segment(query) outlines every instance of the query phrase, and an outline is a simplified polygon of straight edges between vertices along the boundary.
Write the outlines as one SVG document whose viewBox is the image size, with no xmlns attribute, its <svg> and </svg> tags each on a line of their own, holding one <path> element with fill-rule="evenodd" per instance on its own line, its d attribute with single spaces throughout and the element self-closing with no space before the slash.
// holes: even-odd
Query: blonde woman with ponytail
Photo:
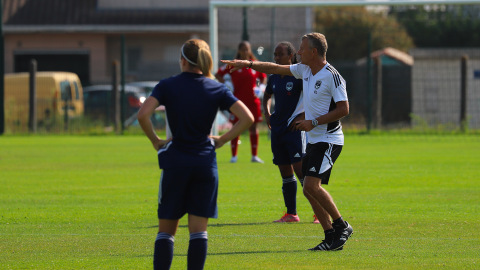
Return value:
<svg viewBox="0 0 480 270">
<path fill-rule="evenodd" d="M 159 166 L 162 170 L 159 187 L 158 209 L 159 229 L 155 242 L 154 259 L 154 269 L 170 269 L 173 257 L 174 239 L 180 219 L 187 213 L 190 236 L 187 259 L 188 269 L 204 269 L 207 252 L 207 226 L 209 218 L 217 218 L 218 174 L 215 149 L 222 147 L 225 143 L 237 137 L 253 123 L 253 116 L 245 105 L 231 94 L 229 90 L 222 84 L 213 80 L 212 70 L 213 64 L 208 44 L 204 40 L 192 39 L 184 43 L 180 50 L 179 59 L 182 74 L 161 80 L 154 89 L 150 97 L 145 101 L 138 114 L 138 120 L 142 128 L 158 155 Z M 229 110 L 240 119 L 228 132 L 221 136 L 209 136 L 212 125 L 218 110 Z M 158 137 L 149 118 L 160 104 L 165 106 L 169 125 L 172 133 L 172 139 L 164 140 Z"/>
</svg>

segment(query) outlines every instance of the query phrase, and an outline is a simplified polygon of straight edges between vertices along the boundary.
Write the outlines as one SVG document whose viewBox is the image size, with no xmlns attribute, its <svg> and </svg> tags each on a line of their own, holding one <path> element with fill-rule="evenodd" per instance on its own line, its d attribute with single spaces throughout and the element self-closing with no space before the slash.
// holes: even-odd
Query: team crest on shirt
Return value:
<svg viewBox="0 0 480 270">
<path fill-rule="evenodd" d="M 293 88 L 293 82 L 287 82 L 286 86 L 286 90 L 289 91 L 291 91 Z"/>
<path fill-rule="evenodd" d="M 320 80 L 316 81 L 315 85 L 315 89 L 319 89 L 321 86 L 322 82 L 323 81 Z"/>
</svg>

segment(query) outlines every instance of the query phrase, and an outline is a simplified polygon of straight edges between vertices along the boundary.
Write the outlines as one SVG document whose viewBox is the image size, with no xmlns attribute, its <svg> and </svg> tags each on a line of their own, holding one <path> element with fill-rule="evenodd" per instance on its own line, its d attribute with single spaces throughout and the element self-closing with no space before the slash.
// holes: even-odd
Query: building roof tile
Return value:
<svg viewBox="0 0 480 270">
<path fill-rule="evenodd" d="M 113 10 L 97 9 L 97 0 L 3 0 L 3 19 L 4 25 L 10 26 L 33 25 L 37 26 L 42 25 L 64 25 L 68 26 L 75 25 L 207 25 L 209 21 L 208 14 L 208 9 L 168 9 L 138 10 L 124 10 L 126 9 Z"/>
</svg>

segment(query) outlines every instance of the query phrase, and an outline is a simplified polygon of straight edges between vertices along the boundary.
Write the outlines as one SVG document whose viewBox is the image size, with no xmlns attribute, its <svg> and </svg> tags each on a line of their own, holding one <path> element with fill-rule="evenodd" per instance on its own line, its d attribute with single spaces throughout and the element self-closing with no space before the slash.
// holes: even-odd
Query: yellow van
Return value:
<svg viewBox="0 0 480 270">
<path fill-rule="evenodd" d="M 64 115 L 65 107 L 65 100 L 67 100 L 69 117 L 77 117 L 83 114 L 84 110 L 83 93 L 82 87 L 79 79 L 76 74 L 67 72 L 37 72 L 36 77 L 37 122 L 41 124 L 45 121 L 49 121 L 57 115 Z M 28 126 L 29 104 L 29 73 L 12 73 L 10 74 L 5 74 L 5 119 L 7 125 L 12 124 L 16 126 Z"/>
</svg>

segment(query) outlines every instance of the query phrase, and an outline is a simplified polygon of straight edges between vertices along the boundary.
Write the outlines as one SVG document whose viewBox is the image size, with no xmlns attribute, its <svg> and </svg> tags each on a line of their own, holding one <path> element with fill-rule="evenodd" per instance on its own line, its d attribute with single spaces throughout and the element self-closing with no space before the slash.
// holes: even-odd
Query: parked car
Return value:
<svg viewBox="0 0 480 270">
<path fill-rule="evenodd" d="M 150 118 L 154 127 L 158 129 L 165 128 L 166 124 L 165 110 L 164 105 L 160 106 L 156 109 L 154 114 L 152 114 L 151 118 Z M 138 87 L 145 93 L 145 97 L 148 98 L 156 85 L 160 82 L 156 81 L 138 81 L 136 82 L 132 82 L 125 84 L 128 85 Z M 131 125 L 139 125 L 138 121 L 134 121 Z"/>
<path fill-rule="evenodd" d="M 149 94 L 150 95 L 154 88 L 159 82 L 157 81 L 139 81 L 135 82 L 131 82 L 126 84 L 127 85 L 133 86 L 141 88 L 141 91 L 143 91 L 148 99 Z"/>
<path fill-rule="evenodd" d="M 112 89 L 112 85 L 94 85 L 83 88 L 84 97 L 85 115 L 93 119 L 106 120 L 108 115 L 109 120 L 113 121 L 114 117 L 114 111 Z M 142 104 L 146 100 L 146 95 L 141 88 L 129 85 L 125 85 L 125 96 L 126 94 L 125 103 L 125 119 L 127 120 L 135 115 L 138 111 Z M 121 85 L 118 90 L 121 91 Z"/>
</svg>

